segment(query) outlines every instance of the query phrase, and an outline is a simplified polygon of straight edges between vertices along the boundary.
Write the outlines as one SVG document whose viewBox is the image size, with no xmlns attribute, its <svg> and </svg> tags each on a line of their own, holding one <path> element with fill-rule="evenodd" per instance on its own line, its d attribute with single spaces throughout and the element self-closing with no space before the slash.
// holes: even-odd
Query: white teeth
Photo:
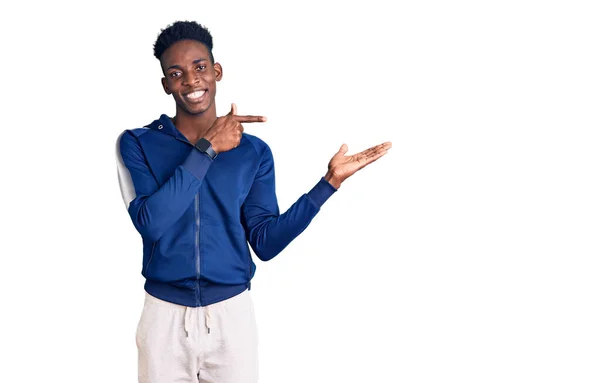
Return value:
<svg viewBox="0 0 600 383">
<path fill-rule="evenodd" d="M 201 97 L 206 92 L 204 91 L 197 91 L 186 95 L 187 98 L 192 99 L 197 99 Z"/>
</svg>

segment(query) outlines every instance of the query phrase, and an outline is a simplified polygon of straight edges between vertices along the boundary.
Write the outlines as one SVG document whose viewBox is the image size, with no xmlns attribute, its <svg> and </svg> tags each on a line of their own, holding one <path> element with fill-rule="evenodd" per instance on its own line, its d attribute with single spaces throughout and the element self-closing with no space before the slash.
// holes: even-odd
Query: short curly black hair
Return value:
<svg viewBox="0 0 600 383">
<path fill-rule="evenodd" d="M 181 40 L 194 40 L 203 44 L 207 47 L 210 57 L 211 62 L 214 64 L 214 58 L 212 53 L 213 45 L 212 37 L 207 28 L 193 21 L 177 21 L 161 31 L 154 45 L 154 55 L 159 61 L 165 50 L 175 43 Z"/>
</svg>

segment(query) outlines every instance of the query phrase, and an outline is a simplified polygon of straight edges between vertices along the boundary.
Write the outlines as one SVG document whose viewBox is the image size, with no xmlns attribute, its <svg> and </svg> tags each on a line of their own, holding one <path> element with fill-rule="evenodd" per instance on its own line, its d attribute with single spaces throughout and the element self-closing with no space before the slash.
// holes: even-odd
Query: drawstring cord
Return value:
<svg viewBox="0 0 600 383">
<path fill-rule="evenodd" d="M 185 310 L 184 319 L 184 329 L 186 333 L 186 337 L 189 337 L 190 329 L 190 321 L 193 310 L 193 308 L 189 307 L 186 306 Z M 211 319 L 208 305 L 204 307 L 205 315 L 205 324 L 207 329 L 207 333 L 210 334 L 211 328 Z"/>
<path fill-rule="evenodd" d="M 186 337 L 189 337 L 189 324 L 191 313 L 192 312 L 191 308 L 186 306 L 184 318 L 184 328 L 186 333 Z"/>
<path fill-rule="evenodd" d="M 208 334 L 210 334 L 210 329 L 211 321 L 210 323 L 211 318 L 210 317 L 209 306 L 206 306 L 205 309 L 205 321 L 207 329 Z"/>
</svg>

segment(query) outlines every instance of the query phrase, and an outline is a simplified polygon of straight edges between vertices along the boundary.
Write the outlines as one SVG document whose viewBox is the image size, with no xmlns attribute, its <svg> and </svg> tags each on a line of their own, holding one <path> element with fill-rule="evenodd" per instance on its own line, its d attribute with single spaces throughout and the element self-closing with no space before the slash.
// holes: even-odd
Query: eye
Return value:
<svg viewBox="0 0 600 383">
<path fill-rule="evenodd" d="M 197 68 L 197 69 L 202 70 L 206 69 L 206 65 L 199 65 Z"/>
<path fill-rule="evenodd" d="M 180 72 L 172 72 L 168 75 L 172 78 L 180 77 L 178 76 L 182 73 Z"/>
</svg>

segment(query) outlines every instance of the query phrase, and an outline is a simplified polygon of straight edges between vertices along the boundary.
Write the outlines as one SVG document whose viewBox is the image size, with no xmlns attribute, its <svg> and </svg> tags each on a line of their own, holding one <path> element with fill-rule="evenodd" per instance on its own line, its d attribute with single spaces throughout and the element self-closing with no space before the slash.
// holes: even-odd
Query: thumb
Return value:
<svg viewBox="0 0 600 383">
<path fill-rule="evenodd" d="M 231 106 L 231 111 L 227 114 L 230 115 L 236 115 L 237 113 L 237 108 L 235 103 L 232 103 Z"/>
<path fill-rule="evenodd" d="M 348 146 L 346 144 L 342 144 L 337 154 L 340 155 L 344 155 L 346 154 L 348 150 Z"/>
</svg>

